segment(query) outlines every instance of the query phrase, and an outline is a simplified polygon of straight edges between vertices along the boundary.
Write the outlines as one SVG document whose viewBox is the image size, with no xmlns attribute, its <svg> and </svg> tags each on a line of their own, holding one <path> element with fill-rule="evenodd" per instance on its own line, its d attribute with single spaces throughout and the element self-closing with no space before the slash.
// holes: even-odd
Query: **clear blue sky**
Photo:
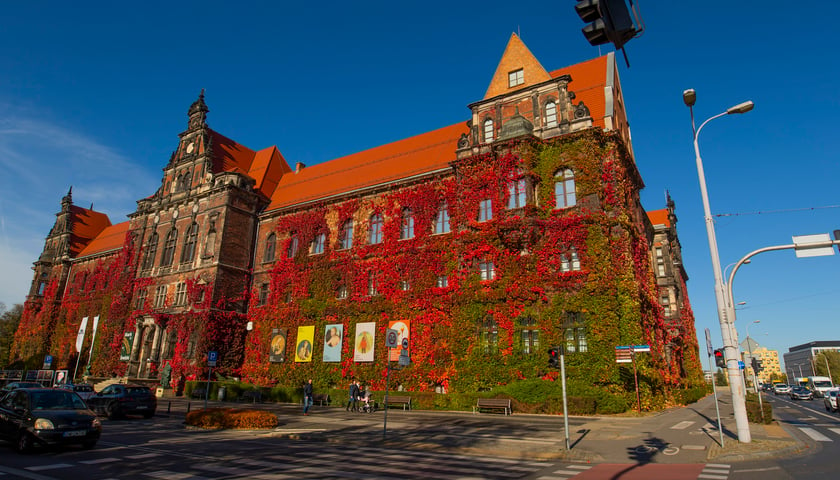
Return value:
<svg viewBox="0 0 840 480">
<path fill-rule="evenodd" d="M 255 150 L 276 144 L 289 163 L 313 164 L 469 119 L 468 104 L 482 98 L 511 32 L 517 32 L 548 71 L 598 56 L 600 50 L 585 42 L 572 0 L 556 2 L 321 2 L 283 7 L 284 2 L 142 2 L 129 7 L 121 2 L 10 2 L 4 6 L 4 25 L 0 32 L 0 218 L 0 301 L 9 306 L 23 301 L 31 280 L 31 270 L 70 184 L 75 204 L 107 212 L 115 224 L 125 220 L 140 198 L 151 195 L 187 121 L 186 110 L 205 87 L 211 127 Z M 791 243 L 791 236 L 829 232 L 840 227 L 839 164 L 836 129 L 840 98 L 836 84 L 840 74 L 835 33 L 820 20 L 840 17 L 840 2 L 821 2 L 821 10 L 797 11 L 795 1 L 705 1 L 640 2 L 647 31 L 626 45 L 632 68 L 619 64 L 638 166 L 647 185 L 641 197 L 646 210 L 664 208 L 666 189 L 676 202 L 680 234 L 702 354 L 706 366 L 704 328 L 710 328 L 715 346 L 720 345 L 711 267 L 687 110 L 680 95 L 686 87 L 698 90 L 696 112 L 699 122 L 749 98 L 757 105 L 751 113 L 716 119 L 703 130 L 700 140 L 713 214 L 727 214 L 716 219 L 721 261 L 725 267 L 758 247 Z M 751 321 L 750 335 L 761 344 L 784 353 L 792 346 L 814 340 L 840 340 L 838 256 L 796 260 L 792 252 L 763 253 L 739 271 L 735 283 L 735 300 L 747 302 L 739 312 L 737 331 L 742 340 Z"/>
</svg>

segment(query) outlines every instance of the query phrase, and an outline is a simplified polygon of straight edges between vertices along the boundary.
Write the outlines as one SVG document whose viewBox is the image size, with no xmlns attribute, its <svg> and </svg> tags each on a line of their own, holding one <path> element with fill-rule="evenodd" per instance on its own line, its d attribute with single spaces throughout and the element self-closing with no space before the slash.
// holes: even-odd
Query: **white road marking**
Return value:
<svg viewBox="0 0 840 480">
<path fill-rule="evenodd" d="M 800 427 L 798 429 L 804 433 L 812 439 L 816 441 L 827 442 L 833 442 L 830 438 L 815 430 L 810 428 Z"/>
<path fill-rule="evenodd" d="M 672 429 L 679 429 L 677 430 L 685 429 L 694 424 L 696 422 L 692 421 L 682 421 L 670 427 Z"/>
<path fill-rule="evenodd" d="M 840 428 L 830 428 L 827 430 L 829 430 L 836 434 L 840 435 Z"/>
</svg>

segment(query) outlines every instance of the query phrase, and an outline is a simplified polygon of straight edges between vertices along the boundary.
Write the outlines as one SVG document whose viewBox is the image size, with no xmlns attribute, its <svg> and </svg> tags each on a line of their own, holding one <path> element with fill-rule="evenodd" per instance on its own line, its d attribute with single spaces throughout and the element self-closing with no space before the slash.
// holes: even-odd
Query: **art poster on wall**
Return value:
<svg viewBox="0 0 840 480">
<path fill-rule="evenodd" d="M 312 357 L 315 325 L 311 326 L 298 326 L 297 341 L 295 351 L 295 362 L 312 362 Z"/>
<path fill-rule="evenodd" d="M 374 362 L 374 356 L 375 322 L 356 323 L 356 331 L 354 339 L 354 362 Z"/>
<path fill-rule="evenodd" d="M 323 358 L 323 362 L 340 362 L 341 358 L 341 353 L 343 333 L 343 324 L 327 324 L 325 328 Z"/>
<path fill-rule="evenodd" d="M 389 328 L 398 331 L 398 348 L 393 348 L 389 349 L 389 361 L 398 361 L 402 347 L 401 346 L 404 339 L 409 339 L 410 325 L 410 321 L 408 320 L 389 321 Z"/>
<path fill-rule="evenodd" d="M 120 361 L 128 361 L 130 358 L 135 332 L 131 331 L 126 333 L 125 331 L 120 350 Z"/>
<path fill-rule="evenodd" d="M 281 363 L 285 361 L 286 339 L 287 338 L 286 329 L 272 329 L 272 336 L 270 341 L 269 358 L 270 363 Z"/>
</svg>

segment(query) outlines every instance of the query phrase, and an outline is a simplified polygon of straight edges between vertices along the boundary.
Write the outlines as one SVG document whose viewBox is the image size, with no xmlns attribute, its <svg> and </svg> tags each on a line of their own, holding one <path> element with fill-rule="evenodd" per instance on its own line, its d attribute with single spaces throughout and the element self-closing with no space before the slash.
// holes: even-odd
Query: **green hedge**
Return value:
<svg viewBox="0 0 840 480">
<path fill-rule="evenodd" d="M 754 393 L 747 393 L 746 400 L 746 408 L 748 420 L 749 422 L 756 423 L 770 424 L 773 419 L 772 405 L 766 401 L 762 402 L 763 406 L 764 414 L 762 418 L 761 412 L 762 412 L 758 398 L 758 396 Z"/>
</svg>

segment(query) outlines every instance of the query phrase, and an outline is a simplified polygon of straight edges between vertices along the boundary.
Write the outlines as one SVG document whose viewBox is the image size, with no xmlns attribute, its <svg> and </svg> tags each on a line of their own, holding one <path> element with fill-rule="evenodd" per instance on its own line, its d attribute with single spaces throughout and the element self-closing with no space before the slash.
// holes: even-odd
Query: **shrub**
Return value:
<svg viewBox="0 0 840 480">
<path fill-rule="evenodd" d="M 763 418 L 761 407 L 759 403 L 757 395 L 754 393 L 747 393 L 746 400 L 746 407 L 748 422 L 757 423 L 769 424 L 773 421 L 772 406 L 769 402 L 763 402 L 763 407 L 764 413 Z"/>
<path fill-rule="evenodd" d="M 276 427 L 279 422 L 277 416 L 273 413 L 267 411 L 246 409 L 220 408 L 211 408 L 213 409 L 191 411 L 187 414 L 185 424 L 201 428 L 214 429 L 268 429 Z"/>
</svg>

